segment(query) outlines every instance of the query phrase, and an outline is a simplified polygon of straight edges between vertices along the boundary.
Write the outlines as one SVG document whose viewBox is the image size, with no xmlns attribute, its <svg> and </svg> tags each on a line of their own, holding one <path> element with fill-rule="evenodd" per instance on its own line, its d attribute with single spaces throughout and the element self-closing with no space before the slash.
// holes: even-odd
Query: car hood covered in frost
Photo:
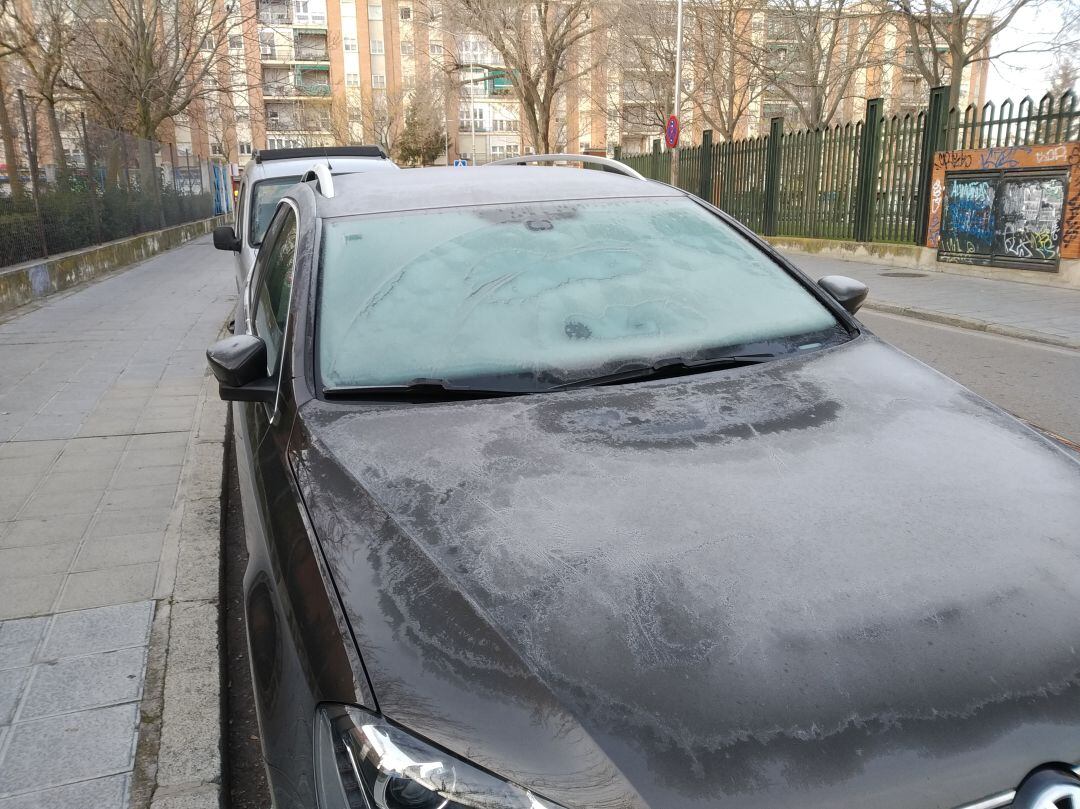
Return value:
<svg viewBox="0 0 1080 809">
<path fill-rule="evenodd" d="M 950 806 L 1015 786 L 1031 767 L 1052 760 L 1080 761 L 1080 463 L 963 388 L 867 334 L 842 347 L 758 366 L 659 381 L 534 396 L 452 403 L 342 406 L 311 401 L 303 412 L 294 466 L 381 711 L 414 732 L 569 807 L 830 807 L 861 804 L 879 809 Z"/>
</svg>

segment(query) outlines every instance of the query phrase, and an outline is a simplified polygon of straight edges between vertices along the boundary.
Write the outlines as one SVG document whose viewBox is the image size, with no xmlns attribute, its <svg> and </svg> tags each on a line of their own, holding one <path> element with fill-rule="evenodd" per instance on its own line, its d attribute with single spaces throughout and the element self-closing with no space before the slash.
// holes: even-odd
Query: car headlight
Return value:
<svg viewBox="0 0 1080 809">
<path fill-rule="evenodd" d="M 315 759 L 320 809 L 561 809 L 557 805 L 537 797 L 527 790 L 494 776 L 411 735 L 374 714 L 349 706 L 324 706 L 317 711 L 315 733 Z"/>
</svg>

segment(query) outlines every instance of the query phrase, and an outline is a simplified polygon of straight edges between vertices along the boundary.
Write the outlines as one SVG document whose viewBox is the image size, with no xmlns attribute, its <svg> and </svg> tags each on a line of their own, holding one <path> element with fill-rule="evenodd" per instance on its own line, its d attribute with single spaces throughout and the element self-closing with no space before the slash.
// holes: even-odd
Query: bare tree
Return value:
<svg viewBox="0 0 1080 809">
<path fill-rule="evenodd" d="M 675 65 L 675 13 L 672 4 L 634 0 L 624 0 L 614 9 L 612 30 L 615 46 L 612 51 L 616 69 L 617 84 L 607 89 L 616 97 L 602 101 L 620 121 L 624 130 L 631 133 L 656 133 L 661 131 L 672 108 Z"/>
<path fill-rule="evenodd" d="M 751 107 L 764 91 L 766 85 L 760 66 L 762 61 L 759 57 L 761 43 L 755 35 L 754 22 L 766 13 L 765 0 L 698 0 L 693 7 L 693 17 L 687 31 L 690 48 L 689 66 L 694 76 L 694 95 L 704 119 L 722 140 L 731 140 L 737 137 Z"/>
<path fill-rule="evenodd" d="M 886 56 L 879 46 L 880 36 L 888 17 L 880 6 L 860 0 L 772 0 L 764 13 L 765 31 L 746 44 L 746 56 L 765 83 L 765 91 L 784 100 L 796 113 L 803 126 L 813 128 L 831 125 L 843 104 L 854 96 L 853 88 L 858 71 L 884 64 Z"/>
<path fill-rule="evenodd" d="M 991 49 L 992 41 L 1011 24 L 1022 8 L 1041 5 L 1045 0 L 890 0 L 906 28 L 914 66 L 930 87 L 946 85 L 950 88 L 949 107 L 959 105 L 964 73 L 972 64 L 1002 56 L 1004 52 L 994 53 Z M 1030 44 L 1019 50 L 1042 51 L 1055 49 L 1051 37 L 1046 42 Z"/>
<path fill-rule="evenodd" d="M 407 100 L 404 90 L 374 90 L 369 96 L 365 96 L 360 104 L 365 138 L 369 137 L 388 154 L 394 154 L 405 126 Z"/>
<path fill-rule="evenodd" d="M 49 143 L 60 184 L 66 184 L 67 170 L 58 111 L 59 100 L 64 88 L 62 77 L 70 56 L 69 50 L 75 40 L 76 26 L 65 0 L 37 0 L 32 5 L 28 3 L 6 6 L 0 16 L 0 54 L 7 53 L 16 59 L 21 73 L 29 81 L 27 89 L 30 95 L 41 101 L 49 132 Z"/>
<path fill-rule="evenodd" d="M 77 58 L 71 62 L 75 86 L 91 106 L 103 111 L 109 120 L 124 120 L 141 140 L 139 151 L 140 174 L 145 189 L 156 195 L 157 183 L 149 180 L 157 174 L 152 143 L 163 123 L 186 112 L 197 99 L 218 99 L 222 92 L 220 76 L 234 74 L 218 70 L 222 62 L 228 60 L 227 35 L 237 23 L 223 10 L 220 0 L 98 0 L 92 3 L 81 0 L 69 0 L 78 25 Z"/>
<path fill-rule="evenodd" d="M 569 84 L 588 74 L 602 57 L 585 47 L 587 41 L 597 30 L 597 0 L 445 0 L 446 16 L 458 27 L 475 31 L 488 40 L 501 57 L 522 111 L 529 138 L 537 152 L 550 152 L 558 133 L 553 131 L 558 108 L 557 99 Z"/>
<path fill-rule="evenodd" d="M 4 149 L 4 154 L 11 195 L 17 198 L 22 196 L 24 191 L 19 166 L 14 125 L 10 115 L 8 104 L 8 92 L 4 79 L 3 63 L 0 63 L 0 134 L 2 138 Z"/>
</svg>

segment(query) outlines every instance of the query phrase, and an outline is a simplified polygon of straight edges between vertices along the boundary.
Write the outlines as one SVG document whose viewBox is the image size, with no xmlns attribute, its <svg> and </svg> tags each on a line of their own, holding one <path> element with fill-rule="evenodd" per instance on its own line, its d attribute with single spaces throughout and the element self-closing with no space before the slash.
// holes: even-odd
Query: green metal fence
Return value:
<svg viewBox="0 0 1080 809">
<path fill-rule="evenodd" d="M 773 119 L 769 135 L 715 144 L 707 130 L 701 145 L 680 149 L 677 185 L 715 204 L 752 229 L 762 234 L 849 240 L 921 244 L 925 241 L 929 182 L 934 152 L 949 149 L 1045 144 L 1080 139 L 1080 111 L 1072 91 L 1055 100 L 1049 93 L 1037 103 L 1027 97 L 1014 107 L 1012 102 L 946 110 L 947 88 L 933 88 L 925 111 L 899 116 L 882 116 L 882 99 L 868 100 L 864 121 L 823 128 L 784 132 L 782 119 Z M 619 159 L 649 178 L 671 181 L 671 152 L 660 152 L 658 144 L 650 154 L 618 154 Z"/>
</svg>

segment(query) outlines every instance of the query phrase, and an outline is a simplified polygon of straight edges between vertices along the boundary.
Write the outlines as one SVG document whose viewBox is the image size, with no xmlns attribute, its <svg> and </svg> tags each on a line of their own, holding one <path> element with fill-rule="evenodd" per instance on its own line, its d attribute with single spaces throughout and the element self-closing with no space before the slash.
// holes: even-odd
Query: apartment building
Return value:
<svg viewBox="0 0 1080 809">
<path fill-rule="evenodd" d="M 235 110 L 233 136 L 239 161 L 254 149 L 327 145 L 344 142 L 378 143 L 392 151 L 403 129 L 408 106 L 418 85 L 424 84 L 441 103 L 449 161 L 461 157 L 478 164 L 523 152 L 519 107 L 499 56 L 481 37 L 442 29 L 427 21 L 430 15 L 407 0 L 244 0 L 236 10 L 237 24 L 228 44 L 238 75 L 231 101 Z"/>
</svg>

